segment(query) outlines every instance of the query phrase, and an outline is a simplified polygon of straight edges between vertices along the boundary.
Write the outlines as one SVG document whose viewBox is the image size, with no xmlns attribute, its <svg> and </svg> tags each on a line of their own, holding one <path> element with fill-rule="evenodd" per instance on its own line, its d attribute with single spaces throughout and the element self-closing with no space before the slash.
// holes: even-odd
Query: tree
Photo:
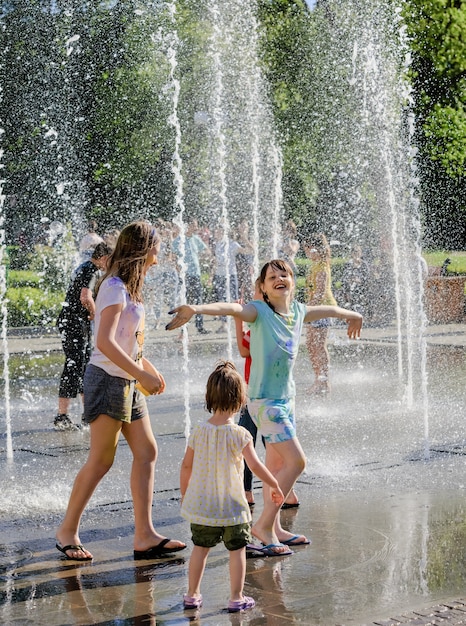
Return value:
<svg viewBox="0 0 466 626">
<path fill-rule="evenodd" d="M 466 28 L 466 2 L 462 0 L 406 0 L 404 13 L 413 53 L 413 60 L 410 74 L 412 79 L 417 126 L 416 142 L 419 148 L 419 166 L 422 182 L 422 210 L 424 215 L 426 244 L 434 247 L 441 246 L 454 248 L 464 247 L 466 235 L 465 218 L 466 204 L 464 200 L 466 189 L 465 165 L 466 161 L 466 39 L 464 35 Z"/>
</svg>

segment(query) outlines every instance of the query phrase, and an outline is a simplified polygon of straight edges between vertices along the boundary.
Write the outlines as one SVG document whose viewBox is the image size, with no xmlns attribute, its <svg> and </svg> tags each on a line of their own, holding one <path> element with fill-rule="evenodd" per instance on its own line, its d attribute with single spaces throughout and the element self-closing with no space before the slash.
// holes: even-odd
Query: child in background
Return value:
<svg viewBox="0 0 466 626">
<path fill-rule="evenodd" d="M 323 233 L 312 234 L 303 244 L 306 256 L 312 261 L 310 271 L 306 279 L 308 305 L 337 305 L 336 301 L 332 291 L 331 262 L 331 252 L 329 243 Z M 327 344 L 328 333 L 331 322 L 331 318 L 321 318 L 310 323 L 307 328 L 306 343 L 310 358 L 312 368 L 316 379 L 308 393 L 312 394 L 325 394 L 330 391 L 329 372 L 330 359 Z"/>
<path fill-rule="evenodd" d="M 271 500 L 278 511 L 284 499 L 277 481 L 256 456 L 250 433 L 234 422 L 234 417 L 246 400 L 243 380 L 232 362 L 226 361 L 219 363 L 208 379 L 206 391 L 206 410 L 213 415 L 206 423 L 197 426 L 190 435 L 180 474 L 180 487 L 182 498 L 181 515 L 190 521 L 194 547 L 190 558 L 188 592 L 182 600 L 186 609 L 202 607 L 200 587 L 210 549 L 222 541 L 229 551 L 230 565 L 230 599 L 228 605 L 228 612 L 237 612 L 253 608 L 255 604 L 254 599 L 243 595 L 246 566 L 246 547 L 251 539 L 250 531 L 251 515 L 243 490 L 243 456 L 251 469 L 269 488 Z"/>
</svg>

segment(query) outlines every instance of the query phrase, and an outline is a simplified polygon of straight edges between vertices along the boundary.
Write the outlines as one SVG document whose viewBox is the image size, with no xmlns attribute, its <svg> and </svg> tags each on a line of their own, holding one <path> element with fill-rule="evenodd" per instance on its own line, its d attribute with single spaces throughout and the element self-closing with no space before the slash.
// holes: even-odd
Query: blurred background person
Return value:
<svg viewBox="0 0 466 626">
<path fill-rule="evenodd" d="M 307 305 L 336 305 L 337 303 L 332 292 L 331 262 L 331 253 L 329 243 L 323 233 L 315 233 L 304 241 L 304 250 L 307 257 L 312 261 L 306 278 L 307 300 Z M 309 393 L 314 394 L 324 394 L 330 392 L 329 373 L 329 355 L 327 346 L 328 330 L 331 323 L 331 318 L 323 318 L 307 324 L 307 330 L 306 343 L 315 379 Z"/>
<path fill-rule="evenodd" d="M 243 248 L 250 250 L 246 253 L 238 252 L 236 256 L 236 266 L 237 272 L 239 297 L 246 303 L 253 298 L 255 277 L 254 274 L 254 245 L 250 235 L 249 223 L 245 220 L 238 225 L 236 232 L 236 239 Z"/>
<path fill-rule="evenodd" d="M 113 250 L 103 242 L 96 245 L 90 260 L 84 261 L 75 271 L 67 291 L 64 303 L 57 320 L 57 326 L 61 336 L 62 345 L 65 356 L 65 362 L 60 379 L 59 387 L 58 410 L 54 420 L 54 429 L 59 430 L 76 430 L 80 427 L 72 421 L 69 415 L 71 399 L 83 394 L 83 380 L 84 372 L 92 350 L 92 329 L 91 322 L 94 317 L 95 310 L 94 297 L 94 289 L 101 272 L 105 270 L 108 258 Z"/>
<path fill-rule="evenodd" d="M 80 241 L 79 246 L 80 263 L 90 259 L 95 248 L 97 244 L 101 243 L 104 241 L 102 237 L 97 234 L 97 228 L 98 226 L 96 220 L 89 220 L 87 227 L 87 232 Z"/>
<path fill-rule="evenodd" d="M 213 264 L 212 297 L 212 301 L 237 301 L 239 296 L 238 280 L 236 260 L 238 254 L 246 255 L 252 252 L 252 247 L 249 243 L 243 247 L 240 243 L 232 239 L 225 240 L 223 227 L 217 227 L 214 231 L 214 238 L 212 246 L 213 250 Z M 221 324 L 216 333 L 226 332 L 227 328 L 227 321 L 225 316 L 220 317 Z M 227 290 L 227 281 L 229 284 L 229 290 Z"/>
<path fill-rule="evenodd" d="M 300 244 L 297 238 L 297 228 L 295 222 L 291 219 L 286 221 L 282 233 L 282 238 L 280 247 L 278 253 L 278 257 L 284 259 L 292 268 L 296 277 L 297 269 L 295 259 L 299 251 Z"/>
<path fill-rule="evenodd" d="M 368 264 L 363 258 L 362 253 L 362 249 L 360 245 L 354 245 L 351 250 L 351 257 L 344 265 L 342 277 L 342 287 L 341 291 L 344 307 L 351 308 L 362 314 L 367 314 L 368 289 L 370 277 L 370 269 Z"/>
<path fill-rule="evenodd" d="M 203 255 L 211 258 L 211 252 L 208 246 L 197 233 L 199 229 L 197 220 L 191 220 L 188 224 L 186 228 L 184 259 L 186 266 L 186 298 L 190 303 L 198 305 L 203 304 L 203 289 L 201 279 L 201 270 L 200 257 Z M 195 325 L 199 334 L 207 334 L 210 332 L 204 328 L 204 321 L 202 315 L 195 315 Z M 179 234 L 173 241 L 173 251 L 180 260 L 181 255 L 181 237 Z"/>
<path fill-rule="evenodd" d="M 152 314 L 154 321 L 154 330 L 160 327 L 163 311 L 167 312 L 175 307 L 177 303 L 179 280 L 176 258 L 172 248 L 173 238 L 173 230 L 171 224 L 160 219 L 155 224 L 161 238 L 160 251 L 158 257 L 158 264 L 151 266 L 147 272 L 144 285 L 145 304 L 147 312 Z"/>
</svg>

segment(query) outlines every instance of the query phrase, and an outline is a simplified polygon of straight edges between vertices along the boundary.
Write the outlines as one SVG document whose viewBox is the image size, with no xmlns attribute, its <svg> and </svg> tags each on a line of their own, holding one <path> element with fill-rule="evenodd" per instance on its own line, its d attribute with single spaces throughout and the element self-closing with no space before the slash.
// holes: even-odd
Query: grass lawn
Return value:
<svg viewBox="0 0 466 626">
<path fill-rule="evenodd" d="M 448 267 L 448 271 L 454 273 L 466 274 L 466 251 L 447 251 L 441 250 L 422 254 L 429 266 L 436 267 L 441 267 L 446 258 L 451 258 L 451 263 Z"/>
</svg>

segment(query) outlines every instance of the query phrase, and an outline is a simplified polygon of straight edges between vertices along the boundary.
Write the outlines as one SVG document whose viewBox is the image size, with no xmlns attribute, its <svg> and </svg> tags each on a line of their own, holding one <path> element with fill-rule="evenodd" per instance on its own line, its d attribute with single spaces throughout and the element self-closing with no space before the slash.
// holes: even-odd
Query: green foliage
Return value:
<svg viewBox="0 0 466 626">
<path fill-rule="evenodd" d="M 464 176 L 466 160 L 466 112 L 463 103 L 459 102 L 456 108 L 452 106 L 446 106 L 436 103 L 426 118 L 424 125 L 424 133 L 429 146 L 428 150 L 430 158 L 441 163 L 447 174 L 454 178 Z"/>
<path fill-rule="evenodd" d="M 43 281 L 42 277 L 35 272 L 31 270 L 10 270 L 8 273 L 8 286 L 11 288 L 15 288 L 34 287 L 38 288 Z"/>
<path fill-rule="evenodd" d="M 404 5 L 404 12 L 410 38 L 410 45 L 414 53 L 411 75 L 413 81 L 416 109 L 422 131 L 419 142 L 425 156 L 433 161 L 437 161 L 448 175 L 454 178 L 464 176 L 464 167 L 466 156 L 466 84 L 464 76 L 466 69 L 466 0 L 407 0 Z"/>
<path fill-rule="evenodd" d="M 6 259 L 8 266 L 10 270 L 18 270 L 25 269 L 28 267 L 30 260 L 30 252 L 22 247 L 20 246 L 7 246 L 6 253 Z"/>
<path fill-rule="evenodd" d="M 456 510 L 452 511 L 447 518 L 440 521 L 434 518 L 429 520 L 429 537 L 427 542 L 426 579 L 429 589 L 433 592 L 443 591 L 446 586 L 446 580 L 451 588 L 462 585 L 466 572 L 464 560 L 457 557 L 466 538 L 466 523 L 464 519 L 464 507 L 458 506 Z"/>
<path fill-rule="evenodd" d="M 284 161 L 283 190 L 284 194 L 285 214 L 291 216 L 299 223 L 315 204 L 318 191 L 318 173 L 325 159 L 319 160 L 317 151 L 322 144 L 320 133 L 324 130 L 317 122 L 321 112 L 317 104 L 317 94 L 314 88 L 319 81 L 318 76 L 320 66 L 318 62 L 319 52 L 316 47 L 316 30 L 320 25 L 309 15 L 304 2 L 291 2 L 258 0 L 259 16 L 263 31 L 262 40 L 262 50 L 264 69 L 270 84 L 271 96 L 274 106 Z"/>
<path fill-rule="evenodd" d="M 213 143 L 208 124 L 193 123 L 198 112 L 211 116 L 213 73 L 209 58 L 212 29 L 208 1 L 178 0 L 172 17 L 165 2 L 124 0 L 113 2 L 14 0 L 5 4 L 0 35 L 0 64 L 3 68 L 0 116 L 2 120 L 6 192 L 13 209 L 6 214 L 7 239 L 16 241 L 17 231 L 24 227 L 30 240 L 38 240 L 41 219 L 71 221 L 75 236 L 82 227 L 81 217 L 97 215 L 101 228 L 118 227 L 137 216 L 173 218 L 175 203 L 172 164 L 176 136 L 169 120 L 174 90 L 170 80 L 169 48 L 176 43 L 176 77 L 180 82 L 178 109 L 182 138 L 180 149 L 183 165 L 184 190 L 187 212 L 201 219 L 218 209 L 216 181 L 212 174 Z M 364 158 L 355 156 L 354 147 L 371 158 L 379 146 L 361 120 L 361 98 L 352 86 L 355 67 L 363 63 L 361 29 L 381 25 L 399 2 L 321 0 L 311 12 L 303 0 L 257 0 L 262 69 L 273 108 L 274 120 L 283 154 L 283 197 L 286 216 L 320 229 L 336 224 L 340 230 L 360 216 L 350 213 L 358 201 L 366 209 L 372 226 L 376 210 L 383 209 L 376 187 L 384 172 L 371 166 L 368 176 Z M 466 134 L 466 0 L 405 0 L 403 4 L 413 55 L 412 73 L 420 153 L 425 228 L 451 238 L 452 226 L 464 219 L 464 177 Z M 244 182 L 244 186 L 229 185 L 229 210 L 236 215 L 249 210 L 246 186 L 250 184 L 248 143 L 240 141 L 234 107 L 239 111 L 250 93 L 238 89 L 234 106 L 223 111 L 224 120 L 234 121 L 227 130 L 229 176 Z M 43 278 L 51 284 L 56 269 L 64 285 L 67 275 L 51 262 Z M 20 250 L 11 250 L 11 267 L 19 269 L 27 263 Z M 383 43 L 390 55 L 397 37 L 389 35 Z M 232 63 L 242 69 L 242 59 L 232 58 Z M 226 87 L 231 77 L 227 69 L 223 74 Z M 231 32 L 222 41 L 227 48 Z"/>
<path fill-rule="evenodd" d="M 43 289 L 30 287 L 23 287 L 19 288 L 8 288 L 6 294 L 8 318 L 8 325 L 12 327 L 35 326 L 47 326 L 54 325 L 60 311 L 64 298 L 64 292 L 54 291 L 44 291 Z"/>
<path fill-rule="evenodd" d="M 451 258 L 451 263 L 448 267 L 448 272 L 455 274 L 466 274 L 466 252 L 442 250 L 436 250 L 438 251 L 425 252 L 423 255 L 429 267 L 433 267 L 440 268 L 447 258 Z"/>
<path fill-rule="evenodd" d="M 69 283 L 72 271 L 74 258 L 76 252 L 72 235 L 71 230 L 67 228 L 64 235 L 57 240 L 53 246 L 43 245 L 36 245 L 31 258 L 30 269 L 35 272 L 42 278 L 44 287 L 54 290 L 65 290 Z"/>
</svg>

